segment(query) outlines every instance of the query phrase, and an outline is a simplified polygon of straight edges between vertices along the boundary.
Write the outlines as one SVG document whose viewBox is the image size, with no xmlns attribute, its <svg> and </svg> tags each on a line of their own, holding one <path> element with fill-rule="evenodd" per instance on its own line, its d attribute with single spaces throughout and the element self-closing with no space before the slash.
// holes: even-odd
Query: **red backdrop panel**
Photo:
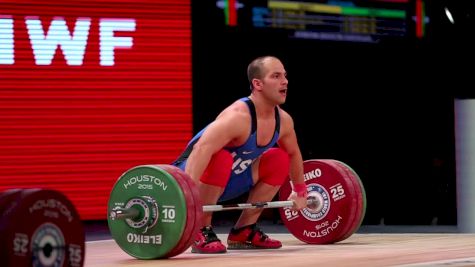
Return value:
<svg viewBox="0 0 475 267">
<path fill-rule="evenodd" d="M 137 165 L 159 163 L 169 163 L 178 156 L 192 135 L 191 78 L 191 43 L 190 0 L 103 0 L 99 1 L 69 0 L 32 1 L 4 0 L 0 4 L 0 191 L 12 188 L 39 187 L 60 190 L 70 198 L 79 211 L 82 219 L 105 219 L 109 193 L 117 178 L 126 170 Z"/>
</svg>

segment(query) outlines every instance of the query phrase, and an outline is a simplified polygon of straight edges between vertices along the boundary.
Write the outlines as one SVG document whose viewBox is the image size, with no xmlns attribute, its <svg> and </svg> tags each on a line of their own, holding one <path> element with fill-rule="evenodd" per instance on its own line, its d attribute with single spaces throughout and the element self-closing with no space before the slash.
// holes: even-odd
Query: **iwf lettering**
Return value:
<svg viewBox="0 0 475 267">
<path fill-rule="evenodd" d="M 67 65 L 74 66 L 82 66 L 91 29 L 91 18 L 87 17 L 80 17 L 75 19 L 74 27 L 70 30 L 64 18 L 58 16 L 53 18 L 51 22 L 47 21 L 43 21 L 37 16 L 25 16 L 23 26 L 25 24 L 36 65 L 51 65 L 56 53 L 63 54 Z M 133 38 L 125 36 L 115 36 L 114 32 L 126 31 L 131 32 L 136 30 L 136 23 L 135 19 L 126 19 L 100 18 L 98 23 L 99 41 L 99 58 L 101 66 L 111 66 L 115 65 L 115 48 L 132 48 L 133 44 Z M 10 65 L 15 64 L 15 30 L 22 31 L 24 29 L 15 29 L 13 16 L 0 15 L 0 65 Z M 50 25 L 46 32 L 42 25 Z"/>
<path fill-rule="evenodd" d="M 137 183 L 150 183 L 156 185 L 161 188 L 162 188 L 163 192 L 167 190 L 167 185 L 159 178 L 154 176 L 148 175 L 138 175 L 130 178 L 126 181 L 123 183 L 125 189 L 127 189 Z"/>
</svg>

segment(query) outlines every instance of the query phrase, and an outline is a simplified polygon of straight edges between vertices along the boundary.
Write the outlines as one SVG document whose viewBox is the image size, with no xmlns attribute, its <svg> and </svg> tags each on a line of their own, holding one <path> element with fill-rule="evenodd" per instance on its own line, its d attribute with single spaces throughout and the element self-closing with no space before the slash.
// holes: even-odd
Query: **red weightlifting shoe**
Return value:
<svg viewBox="0 0 475 267">
<path fill-rule="evenodd" d="M 217 253 L 226 253 L 226 247 L 222 244 L 220 240 L 214 232 L 211 226 L 207 226 L 202 228 L 199 231 L 196 239 L 192 245 L 192 249 L 191 252 L 194 253 L 208 254 Z"/>
<path fill-rule="evenodd" d="M 227 244 L 228 242 L 228 249 L 276 249 L 282 247 L 282 243 L 280 241 L 269 238 L 263 231 L 256 226 L 256 223 L 251 225 L 247 226 L 237 229 L 232 228 L 228 237 Z"/>
</svg>

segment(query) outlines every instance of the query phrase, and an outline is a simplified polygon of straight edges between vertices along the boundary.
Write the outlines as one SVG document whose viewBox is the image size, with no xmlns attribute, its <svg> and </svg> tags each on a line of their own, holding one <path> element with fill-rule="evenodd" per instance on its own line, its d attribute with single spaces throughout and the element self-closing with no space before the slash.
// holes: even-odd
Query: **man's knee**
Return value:
<svg viewBox="0 0 475 267">
<path fill-rule="evenodd" d="M 281 186 L 286 180 L 289 174 L 290 164 L 289 154 L 280 148 L 271 148 L 262 155 L 259 164 L 259 180 L 271 185 L 277 186 Z"/>
<path fill-rule="evenodd" d="M 211 159 L 208 165 L 200 179 L 201 182 L 205 184 L 212 185 L 220 187 L 225 188 L 230 178 L 233 161 L 233 158 L 229 151 L 222 149 L 214 154 Z"/>
</svg>

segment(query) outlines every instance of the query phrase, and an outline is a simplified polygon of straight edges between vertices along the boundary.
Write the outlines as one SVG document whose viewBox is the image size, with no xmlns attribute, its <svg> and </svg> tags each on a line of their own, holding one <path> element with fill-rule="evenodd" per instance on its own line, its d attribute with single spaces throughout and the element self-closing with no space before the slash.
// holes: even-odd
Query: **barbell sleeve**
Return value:
<svg viewBox="0 0 475 267">
<path fill-rule="evenodd" d="M 267 202 L 245 203 L 234 204 L 216 205 L 203 205 L 203 212 L 210 212 L 232 210 L 257 209 L 258 208 L 272 208 L 291 207 L 294 205 L 294 201 L 288 200 L 290 201 L 279 201 Z M 121 219 L 131 219 L 135 218 L 139 215 L 139 211 L 134 208 L 116 208 L 110 212 L 110 217 L 112 220 Z M 307 205 L 315 204 L 319 200 L 312 198 L 307 199 Z"/>
<path fill-rule="evenodd" d="M 118 208 L 113 210 L 110 213 L 110 217 L 112 220 L 121 219 L 132 219 L 136 218 L 139 215 L 140 211 L 134 208 Z"/>
</svg>

